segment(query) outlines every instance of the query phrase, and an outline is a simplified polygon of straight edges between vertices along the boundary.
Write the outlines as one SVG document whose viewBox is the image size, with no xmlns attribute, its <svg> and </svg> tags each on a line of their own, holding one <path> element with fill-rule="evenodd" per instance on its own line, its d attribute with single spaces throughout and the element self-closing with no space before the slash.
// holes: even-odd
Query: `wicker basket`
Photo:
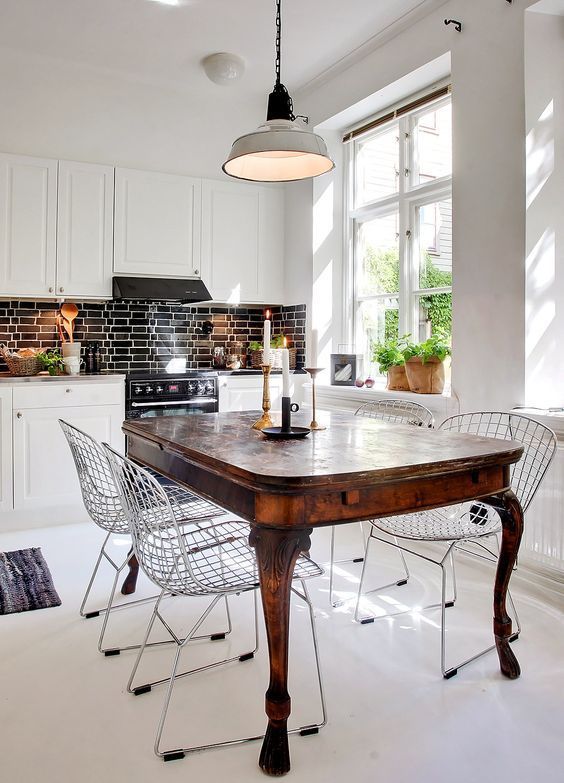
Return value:
<svg viewBox="0 0 564 783">
<path fill-rule="evenodd" d="M 281 369 L 282 365 L 282 356 L 281 351 L 284 349 L 270 349 L 271 363 L 271 367 L 275 369 Z M 252 368 L 261 368 L 263 361 L 263 350 L 255 350 L 250 352 Z M 295 369 L 296 365 L 296 360 L 297 350 L 294 348 L 289 348 L 289 365 L 290 369 Z"/>
<path fill-rule="evenodd" d="M 36 356 L 28 357 L 20 357 L 16 355 L 4 346 L 0 346 L 0 352 L 6 364 L 11 375 L 16 376 L 32 376 L 37 374 L 42 370 L 43 366 L 41 362 Z"/>
</svg>

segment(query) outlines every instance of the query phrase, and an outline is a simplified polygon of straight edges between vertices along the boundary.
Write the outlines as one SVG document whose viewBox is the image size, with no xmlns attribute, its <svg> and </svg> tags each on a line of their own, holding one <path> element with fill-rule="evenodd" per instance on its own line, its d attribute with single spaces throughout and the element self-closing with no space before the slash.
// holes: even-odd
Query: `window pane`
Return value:
<svg viewBox="0 0 564 783">
<path fill-rule="evenodd" d="M 452 170 L 452 145 L 451 106 L 450 101 L 447 105 L 421 116 L 417 119 L 415 127 L 415 139 L 418 164 L 418 182 L 423 183 L 441 177 L 450 175 Z"/>
<path fill-rule="evenodd" d="M 366 296 L 384 293 L 397 293 L 399 289 L 399 270 L 398 213 L 391 214 L 358 224 L 358 240 L 357 248 L 359 263 L 358 293 L 362 296 Z"/>
<path fill-rule="evenodd" d="M 423 295 L 417 297 L 418 305 L 418 340 L 423 341 L 427 339 L 433 334 L 440 332 L 450 338 L 452 331 L 452 293 L 438 293 L 440 294 Z"/>
<path fill-rule="evenodd" d="M 379 343 L 399 336 L 399 306 L 398 299 L 394 297 L 382 297 L 377 299 L 362 302 L 359 309 L 360 321 L 360 333 L 364 342 L 359 348 L 364 355 L 364 375 L 367 376 L 371 372 L 377 372 L 377 367 L 370 369 L 373 364 L 372 355 L 374 346 Z"/>
<path fill-rule="evenodd" d="M 399 134 L 398 125 L 395 124 L 365 142 L 358 142 L 356 150 L 356 183 L 355 206 L 360 206 L 397 192 L 399 179 Z"/>
<path fill-rule="evenodd" d="M 417 210 L 419 229 L 419 247 L 418 251 L 419 263 L 419 288 L 431 288 L 452 286 L 452 202 L 451 198 L 421 206 Z"/>
</svg>

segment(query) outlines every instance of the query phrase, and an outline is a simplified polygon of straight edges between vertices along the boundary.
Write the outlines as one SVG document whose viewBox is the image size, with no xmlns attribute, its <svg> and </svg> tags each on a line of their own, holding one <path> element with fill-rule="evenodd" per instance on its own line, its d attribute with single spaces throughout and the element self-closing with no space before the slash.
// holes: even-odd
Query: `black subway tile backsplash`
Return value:
<svg viewBox="0 0 564 783">
<path fill-rule="evenodd" d="M 107 302 L 77 304 L 80 312 L 74 323 L 74 335 L 77 342 L 99 342 L 103 369 L 125 371 L 131 369 L 155 370 L 164 367 L 172 357 L 186 357 L 188 368 L 207 368 L 211 366 L 214 347 L 227 346 L 234 341 L 241 341 L 247 348 L 250 341 L 261 341 L 265 308 L 204 306 L 185 307 L 172 303 Z M 52 302 L 40 302 L 0 301 L 0 342 L 8 344 L 11 348 L 28 347 L 52 348 L 60 346 L 55 320 L 60 305 Z M 272 314 L 272 335 L 286 334 L 290 346 L 297 349 L 297 367 L 304 366 L 306 305 L 294 305 L 287 307 L 270 307 Z M 200 329 L 204 321 L 212 321 L 214 329 L 211 335 L 201 334 Z M 0 360 L 0 369 L 4 370 L 6 365 Z"/>
</svg>

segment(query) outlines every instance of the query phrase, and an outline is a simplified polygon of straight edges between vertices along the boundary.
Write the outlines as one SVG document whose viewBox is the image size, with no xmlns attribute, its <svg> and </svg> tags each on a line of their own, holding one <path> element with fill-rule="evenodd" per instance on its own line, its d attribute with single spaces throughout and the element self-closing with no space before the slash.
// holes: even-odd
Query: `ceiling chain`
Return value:
<svg viewBox="0 0 564 783">
<path fill-rule="evenodd" d="M 276 67 L 276 84 L 280 84 L 281 62 L 281 0 L 276 0 L 276 39 L 275 43 L 276 47 L 276 59 L 275 63 Z"/>
</svg>

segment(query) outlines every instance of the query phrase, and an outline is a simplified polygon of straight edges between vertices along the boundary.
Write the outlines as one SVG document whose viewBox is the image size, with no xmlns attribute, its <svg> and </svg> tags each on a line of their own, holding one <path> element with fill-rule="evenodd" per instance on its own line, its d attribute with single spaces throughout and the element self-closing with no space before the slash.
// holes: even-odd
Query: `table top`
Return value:
<svg viewBox="0 0 564 783">
<path fill-rule="evenodd" d="M 167 451 L 176 453 L 193 464 L 210 467 L 224 476 L 252 485 L 280 489 L 311 490 L 352 481 L 356 485 L 371 485 L 420 476 L 447 475 L 459 471 L 511 464 L 520 458 L 523 449 L 520 443 L 380 421 L 342 412 L 324 412 L 326 430 L 313 432 L 301 440 L 268 440 L 264 434 L 250 427 L 260 414 L 252 412 L 159 417 L 124 421 L 124 433 L 155 443 Z M 295 425 L 308 426 L 304 413 L 292 417 Z"/>
</svg>

